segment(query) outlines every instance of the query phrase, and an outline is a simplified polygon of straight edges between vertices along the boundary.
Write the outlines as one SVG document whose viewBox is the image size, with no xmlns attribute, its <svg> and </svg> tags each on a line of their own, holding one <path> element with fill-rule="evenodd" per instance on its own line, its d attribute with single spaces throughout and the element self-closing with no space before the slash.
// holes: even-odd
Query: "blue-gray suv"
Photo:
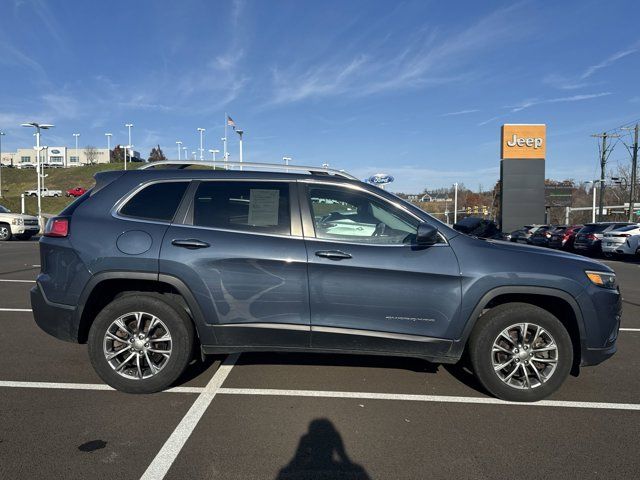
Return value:
<svg viewBox="0 0 640 480">
<path fill-rule="evenodd" d="M 365 184 L 345 173 L 322 168 L 290 167 L 287 172 L 259 171 L 264 165 L 244 164 L 241 171 L 191 167 L 195 162 L 160 162 L 144 169 L 98 173 L 95 186 L 49 222 L 40 244 L 41 270 L 30 296 L 37 325 L 61 340 L 86 343 L 94 370 L 110 385 L 125 392 L 146 393 L 162 390 L 174 384 L 192 360 L 202 354 L 254 351 L 293 351 L 411 356 L 448 364 L 466 360 L 483 386 L 493 395 L 510 401 L 536 401 L 549 395 L 582 366 L 598 364 L 615 353 L 621 312 L 621 298 L 613 270 L 597 261 L 547 249 L 474 238 L 455 231 L 418 208 L 377 187 Z"/>
</svg>

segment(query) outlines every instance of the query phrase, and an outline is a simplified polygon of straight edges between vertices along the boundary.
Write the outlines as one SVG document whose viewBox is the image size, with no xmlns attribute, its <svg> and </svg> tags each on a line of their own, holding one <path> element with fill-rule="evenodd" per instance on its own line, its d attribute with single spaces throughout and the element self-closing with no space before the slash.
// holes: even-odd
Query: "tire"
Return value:
<svg viewBox="0 0 640 480">
<path fill-rule="evenodd" d="M 557 390 L 567 378 L 573 364 L 573 346 L 568 332 L 564 326 L 555 316 L 543 309 L 530 304 L 516 302 L 496 306 L 479 319 L 469 340 L 469 353 L 473 370 L 480 383 L 493 395 L 503 400 L 519 402 L 535 402 L 547 397 Z M 540 335 L 534 344 L 539 348 L 555 345 L 555 352 L 551 349 L 543 352 L 532 353 L 533 339 L 537 331 Z M 526 323 L 526 342 L 521 342 L 522 331 Z M 500 335 L 507 329 L 511 343 Z M 508 349 L 509 353 L 499 350 L 500 347 Z M 494 341 L 498 345 L 494 352 Z M 523 370 L 529 374 L 524 378 Z M 495 368 L 504 365 L 502 369 Z M 512 377 L 505 381 L 512 373 Z"/>
<path fill-rule="evenodd" d="M 112 301 L 97 315 L 89 331 L 88 346 L 90 360 L 96 372 L 107 384 L 118 390 L 129 393 L 141 394 L 158 392 L 171 386 L 185 370 L 193 355 L 194 331 L 192 322 L 185 310 L 159 294 L 152 294 L 135 292 L 135 295 L 124 295 Z M 132 344 L 131 333 L 137 338 L 139 330 L 135 327 L 138 312 L 143 312 L 141 325 L 143 330 L 149 327 L 153 315 L 161 322 L 151 329 L 151 336 L 146 339 L 137 339 Z M 129 333 L 113 324 L 118 320 L 129 327 Z M 167 333 L 171 336 L 168 342 L 154 341 L 153 338 L 166 338 Z M 106 358 L 107 353 L 117 353 L 111 361 Z M 154 363 L 158 371 L 154 372 L 148 362 Z M 156 351 L 170 352 L 168 358 Z M 123 338 L 122 342 L 111 340 L 116 338 Z M 124 361 L 133 355 L 129 363 Z"/>
<path fill-rule="evenodd" d="M 5 223 L 0 223 L 0 241 L 7 241 L 11 240 L 12 236 L 11 229 L 10 225 Z"/>
</svg>

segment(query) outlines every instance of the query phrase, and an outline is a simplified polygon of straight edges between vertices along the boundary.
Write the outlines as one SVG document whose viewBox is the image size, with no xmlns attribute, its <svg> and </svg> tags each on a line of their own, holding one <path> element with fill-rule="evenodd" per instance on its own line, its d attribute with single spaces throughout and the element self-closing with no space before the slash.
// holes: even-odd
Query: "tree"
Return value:
<svg viewBox="0 0 640 480">
<path fill-rule="evenodd" d="M 98 152 L 95 146 L 94 146 L 89 145 L 85 147 L 85 151 L 84 152 L 87 164 L 91 164 L 92 165 L 96 163 L 97 161 Z"/>
<path fill-rule="evenodd" d="M 159 145 L 157 145 L 157 147 L 152 148 L 147 161 L 152 162 L 167 160 Z"/>
<path fill-rule="evenodd" d="M 111 162 L 117 163 L 118 162 L 124 162 L 124 158 L 125 152 L 124 148 L 120 145 L 117 145 L 113 150 L 111 153 Z"/>
</svg>

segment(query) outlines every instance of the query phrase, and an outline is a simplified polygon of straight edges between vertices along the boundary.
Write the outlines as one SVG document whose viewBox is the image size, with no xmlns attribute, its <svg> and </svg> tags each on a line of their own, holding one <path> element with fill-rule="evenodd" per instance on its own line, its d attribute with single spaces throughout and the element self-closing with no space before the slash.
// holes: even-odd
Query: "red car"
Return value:
<svg viewBox="0 0 640 480">
<path fill-rule="evenodd" d="M 573 246 L 577 232 L 584 226 L 580 225 L 573 225 L 575 226 L 559 227 L 555 230 L 552 231 L 547 245 L 551 248 L 567 250 L 573 250 Z"/>
<path fill-rule="evenodd" d="M 69 197 L 78 197 L 82 195 L 87 191 L 85 188 L 79 187 L 74 187 L 76 188 L 68 189 L 66 192 L 66 196 Z"/>
</svg>

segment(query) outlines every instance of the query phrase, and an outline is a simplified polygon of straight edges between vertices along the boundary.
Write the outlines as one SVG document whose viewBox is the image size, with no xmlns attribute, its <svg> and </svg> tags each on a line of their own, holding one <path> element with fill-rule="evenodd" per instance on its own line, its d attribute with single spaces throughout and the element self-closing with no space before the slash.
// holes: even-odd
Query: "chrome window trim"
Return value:
<svg viewBox="0 0 640 480">
<path fill-rule="evenodd" d="M 359 186 L 351 183 L 319 179 L 298 179 L 296 182 L 310 184 L 327 185 L 337 187 L 344 187 L 361 192 L 365 194 L 369 194 L 375 197 L 385 204 L 390 205 L 409 215 L 421 223 L 425 221 L 399 203 L 390 201 L 384 197 Z M 329 239 L 324 239 L 315 237 L 305 237 L 305 240 L 311 240 L 342 243 L 357 245 L 393 247 L 397 247 L 416 246 L 413 244 L 371 244 Z M 442 242 L 430 246 L 430 247 L 439 246 L 450 246 L 447 238 L 441 232 L 437 232 Z M 310 199 L 305 197 L 305 201 Z"/>
<path fill-rule="evenodd" d="M 311 325 L 311 332 L 324 333 L 332 333 L 344 335 L 353 335 L 401 340 L 428 343 L 445 342 L 450 340 L 434 337 L 424 336 L 408 334 L 387 332 L 374 330 L 366 330 L 349 328 Z"/>
</svg>

